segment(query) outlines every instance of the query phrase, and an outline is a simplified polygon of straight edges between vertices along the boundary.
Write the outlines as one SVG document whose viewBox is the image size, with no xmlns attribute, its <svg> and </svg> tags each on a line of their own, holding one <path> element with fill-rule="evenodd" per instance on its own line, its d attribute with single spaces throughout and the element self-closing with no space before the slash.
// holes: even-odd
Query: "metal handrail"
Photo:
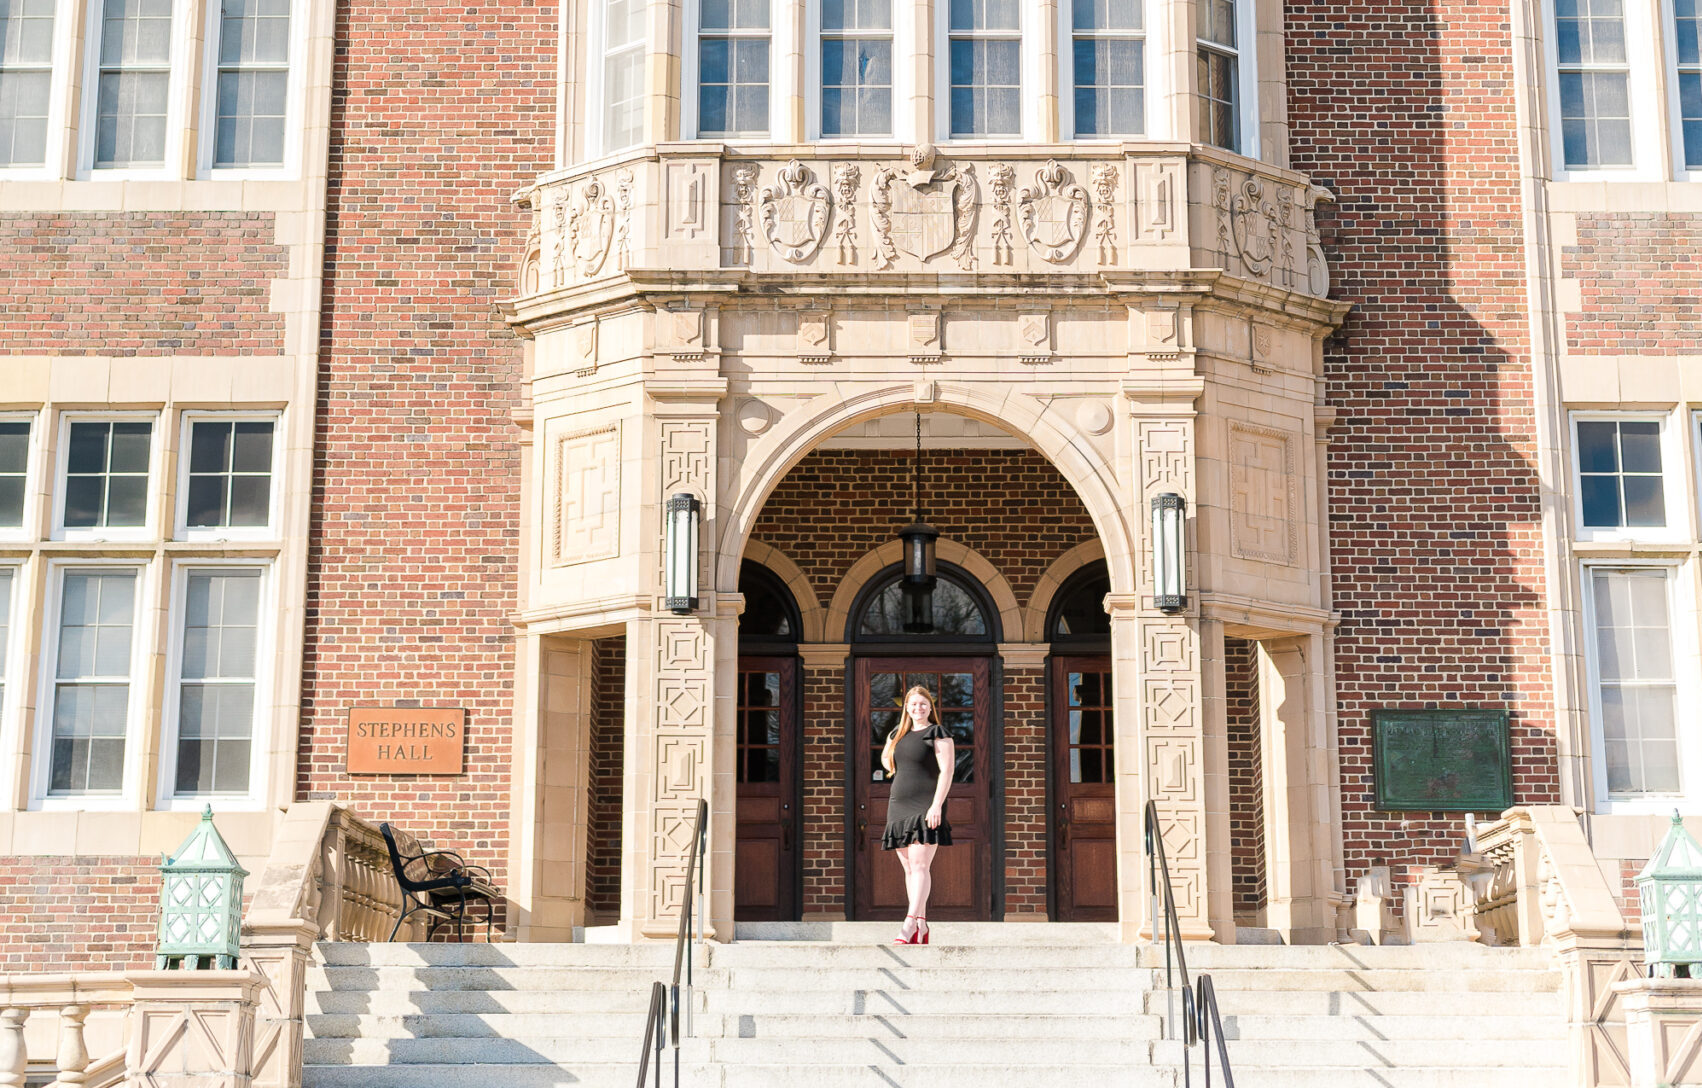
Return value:
<svg viewBox="0 0 1702 1088">
<path fill-rule="evenodd" d="M 1205 1088 L 1212 1085 L 1212 1042 L 1215 1028 L 1216 1049 L 1226 1088 L 1234 1088 L 1233 1075 L 1229 1064 L 1214 987 L 1209 974 L 1202 974 L 1191 984 L 1159 821 L 1156 802 L 1148 800 L 1144 812 L 1144 842 L 1155 903 L 1162 902 L 1165 956 L 1165 984 L 1167 992 L 1167 1031 L 1173 1030 L 1177 1022 L 1173 1003 L 1176 992 L 1181 994 L 1184 1055 L 1183 1061 L 1184 1087 L 1191 1085 L 1192 1048 L 1203 1040 L 1207 1045 L 1203 1048 Z M 1154 940 L 1158 940 L 1158 912 L 1152 920 Z"/>
<path fill-rule="evenodd" d="M 661 1054 L 665 1037 L 672 1045 L 674 1064 L 674 1088 L 680 1088 L 681 1007 L 686 1009 L 686 1034 L 690 1034 L 691 998 L 693 983 L 692 959 L 687 950 L 689 942 L 701 940 L 705 929 L 702 914 L 702 888 L 705 859 L 708 809 L 707 800 L 699 798 L 694 817 L 694 829 L 676 938 L 675 953 L 671 985 L 659 981 L 653 984 L 651 1003 L 646 1020 L 643 1051 L 636 1088 L 645 1088 L 652 1041 L 656 1052 L 655 1088 L 661 1085 Z M 684 979 L 684 997 L 682 1001 L 682 974 Z"/>
</svg>

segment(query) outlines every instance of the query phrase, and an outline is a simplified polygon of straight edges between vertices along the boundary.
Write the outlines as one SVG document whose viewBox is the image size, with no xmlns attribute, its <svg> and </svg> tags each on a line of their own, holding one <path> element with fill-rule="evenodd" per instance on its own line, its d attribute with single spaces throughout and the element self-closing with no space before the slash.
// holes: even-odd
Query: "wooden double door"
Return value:
<svg viewBox="0 0 1702 1088">
<path fill-rule="evenodd" d="M 1052 800 L 1050 878 L 1053 885 L 1055 916 L 1058 921 L 1114 921 L 1118 920 L 1115 778 L 1112 677 L 1110 659 L 1102 655 L 1054 656 L 1051 660 L 1051 710 L 1049 756 Z"/>
</svg>

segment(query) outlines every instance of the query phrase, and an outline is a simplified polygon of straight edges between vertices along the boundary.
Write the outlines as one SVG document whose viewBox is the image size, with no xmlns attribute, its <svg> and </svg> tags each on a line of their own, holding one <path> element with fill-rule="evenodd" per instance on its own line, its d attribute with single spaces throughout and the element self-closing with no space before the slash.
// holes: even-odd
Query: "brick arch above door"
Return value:
<svg viewBox="0 0 1702 1088">
<path fill-rule="evenodd" d="M 969 547 L 948 538 L 941 538 L 936 545 L 936 559 L 954 564 L 973 576 L 988 593 L 999 615 L 1000 629 L 1006 632 L 1022 631 L 1022 612 L 1010 583 L 990 561 Z M 866 553 L 852 564 L 837 586 L 826 612 L 823 627 L 826 633 L 844 632 L 849 621 L 852 607 L 859 593 L 871 578 L 887 567 L 903 560 L 902 542 L 893 539 Z"/>
</svg>

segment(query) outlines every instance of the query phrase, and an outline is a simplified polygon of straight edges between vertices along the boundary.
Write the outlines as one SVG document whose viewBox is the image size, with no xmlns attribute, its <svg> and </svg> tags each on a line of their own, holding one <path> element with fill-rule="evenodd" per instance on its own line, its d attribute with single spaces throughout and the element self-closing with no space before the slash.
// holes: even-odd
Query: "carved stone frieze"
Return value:
<svg viewBox="0 0 1702 1088">
<path fill-rule="evenodd" d="M 976 262 L 972 250 L 974 225 L 979 201 L 979 185 L 972 165 L 964 164 L 942 169 L 935 168 L 936 152 L 930 144 L 923 144 L 911 151 L 908 170 L 893 166 L 882 167 L 875 175 L 870 186 L 871 217 L 876 235 L 875 265 L 882 270 L 892 269 L 901 250 L 924 263 L 949 251 L 963 270 L 973 269 Z"/>
<path fill-rule="evenodd" d="M 1094 237 L 1098 247 L 1100 265 L 1113 265 L 1117 264 L 1117 242 L 1115 212 L 1115 198 L 1118 182 L 1119 172 L 1116 164 L 1103 162 L 1094 164 L 1090 171 L 1090 179 L 1096 200 Z"/>
<path fill-rule="evenodd" d="M 816 181 L 814 173 L 797 159 L 792 159 L 778 171 L 775 185 L 763 187 L 760 194 L 760 218 L 764 236 L 777 253 L 790 262 L 801 263 L 813 255 L 826 236 L 832 204 L 832 199 L 827 187 Z"/>
<path fill-rule="evenodd" d="M 1017 201 L 1019 223 L 1025 240 L 1045 260 L 1051 263 L 1062 263 L 1074 255 L 1086 235 L 1090 201 L 1087 190 L 1075 182 L 1069 171 L 1055 160 L 1048 160 L 1036 173 L 1034 187 L 1022 189 Z"/>
<path fill-rule="evenodd" d="M 634 176 L 631 169 L 621 169 L 616 176 L 616 220 L 613 245 L 617 270 L 624 271 L 629 268 L 631 259 L 631 238 Z"/>
<path fill-rule="evenodd" d="M 833 187 L 838 200 L 839 217 L 835 230 L 835 238 L 838 248 L 838 264 L 843 265 L 854 265 L 857 260 L 856 196 L 861 182 L 861 170 L 855 163 L 841 163 L 834 166 L 832 173 Z"/>
<path fill-rule="evenodd" d="M 735 216 L 735 263 L 750 265 L 754 255 L 754 236 L 756 183 L 759 169 L 753 164 L 740 164 L 733 172 Z"/>
<path fill-rule="evenodd" d="M 579 277 L 588 278 L 598 274 L 607 258 L 615 234 L 618 216 L 616 202 L 608 195 L 601 180 L 594 177 L 587 180 L 581 188 L 579 201 L 572 206 L 567 218 L 568 252 Z"/>
<path fill-rule="evenodd" d="M 1280 251 L 1280 234 L 1282 229 L 1277 203 L 1270 195 L 1270 184 L 1256 177 L 1244 177 L 1236 184 L 1232 183 L 1230 172 L 1225 167 L 1216 167 L 1213 174 L 1214 206 L 1217 212 L 1219 243 L 1225 254 L 1238 257 L 1245 274 L 1263 280 L 1269 280 Z"/>
<path fill-rule="evenodd" d="M 1011 265 L 1014 257 L 1013 238 L 1013 202 L 1015 179 L 1014 169 L 1007 164 L 1000 163 L 989 167 L 989 177 L 994 216 L 991 235 L 993 261 L 995 265 Z"/>
</svg>

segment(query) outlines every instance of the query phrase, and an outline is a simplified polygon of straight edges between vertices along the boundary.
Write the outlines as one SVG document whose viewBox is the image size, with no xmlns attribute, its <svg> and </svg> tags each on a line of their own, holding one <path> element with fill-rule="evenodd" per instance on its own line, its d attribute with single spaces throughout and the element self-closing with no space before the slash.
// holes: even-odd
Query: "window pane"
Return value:
<svg viewBox="0 0 1702 1088">
<path fill-rule="evenodd" d="M 1603 759 L 1611 793 L 1669 793 L 1680 791 L 1676 734 L 1676 700 L 1666 571 L 1658 569 L 1624 570 L 1595 570 L 1590 573 L 1596 626 L 1596 668 L 1604 745 Z"/>
<path fill-rule="evenodd" d="M 1665 526 L 1664 501 L 1660 476 L 1625 476 L 1623 482 L 1625 525 L 1629 527 L 1660 527 Z"/>
<path fill-rule="evenodd" d="M 0 166 L 38 165 L 45 161 L 46 129 L 51 77 L 50 71 L 0 70 Z"/>
<path fill-rule="evenodd" d="M 1702 168 L 1702 72 L 1680 72 L 1678 79 L 1682 120 L 1685 161 L 1687 168 L 1695 169 Z M 1697 32 L 1692 30 L 1692 41 Z"/>
<path fill-rule="evenodd" d="M 147 477 L 127 475 L 123 476 L 113 476 L 108 479 L 107 510 L 104 525 L 111 527 L 142 527 L 146 521 Z"/>
<path fill-rule="evenodd" d="M 1577 425 L 1579 463 L 1583 472 L 1616 472 L 1619 468 L 1617 450 L 1617 426 L 1614 422 L 1596 421 L 1580 421 Z"/>
</svg>

